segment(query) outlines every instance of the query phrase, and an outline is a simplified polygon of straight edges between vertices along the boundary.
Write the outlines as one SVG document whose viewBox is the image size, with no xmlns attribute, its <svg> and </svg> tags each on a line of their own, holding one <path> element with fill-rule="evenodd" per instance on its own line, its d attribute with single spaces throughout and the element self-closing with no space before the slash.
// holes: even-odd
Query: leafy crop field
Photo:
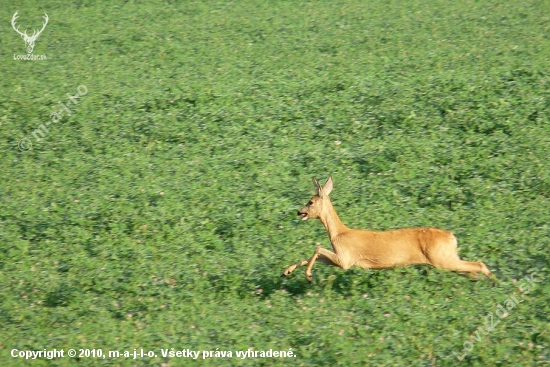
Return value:
<svg viewBox="0 0 550 367">
<path fill-rule="evenodd" d="M 0 9 L 0 163 L 0 366 L 64 366 L 85 365 L 130 366 L 279 366 L 541 366 L 550 364 L 549 294 L 550 142 L 550 1 L 265 1 L 47 1 L 4 4 Z M 333 203 L 343 222 L 351 227 L 378 230 L 423 226 L 443 228 L 456 234 L 462 259 L 484 262 L 499 280 L 494 283 L 482 277 L 477 281 L 429 266 L 414 266 L 383 270 L 340 269 L 316 263 L 311 286 L 300 269 L 287 278 L 279 277 L 287 266 L 312 256 L 316 242 L 331 247 L 323 227 L 317 220 L 301 221 L 295 214 L 313 195 L 312 176 L 324 182 L 330 174 L 334 179 Z M 8 23 L 18 10 L 20 30 L 39 29 L 45 12 L 50 21 L 37 39 L 33 54 L 47 56 L 45 60 L 19 60 L 15 55 L 26 55 L 24 42 Z M 64 357 L 24 359 L 25 351 L 47 351 L 64 350 Z M 66 355 L 72 347 L 78 356 Z"/>
</svg>

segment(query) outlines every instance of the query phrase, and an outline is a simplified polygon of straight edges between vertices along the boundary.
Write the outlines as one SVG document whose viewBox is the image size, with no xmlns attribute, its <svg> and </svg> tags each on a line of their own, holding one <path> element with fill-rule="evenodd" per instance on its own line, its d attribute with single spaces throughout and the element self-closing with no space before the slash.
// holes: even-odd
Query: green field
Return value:
<svg viewBox="0 0 550 367">
<path fill-rule="evenodd" d="M 367 1 L 130 1 L 126 2 L 45 0 L 3 4 L 0 8 L 0 204 L 0 366 L 63 366 L 86 365 L 131 366 L 313 366 L 544 366 L 550 364 L 550 167 L 550 1 Z M 333 203 L 343 222 L 351 227 L 378 230 L 423 226 L 443 228 L 456 234 L 462 259 L 484 262 L 499 281 L 477 280 L 425 265 L 382 270 L 341 269 L 316 263 L 311 286 L 300 269 L 287 278 L 279 277 L 287 266 L 312 256 L 316 242 L 331 246 L 319 220 L 302 221 L 295 214 L 314 194 L 312 176 L 324 182 L 330 174 L 334 179 Z M 16 10 L 21 31 L 41 28 L 44 12 L 50 21 L 37 39 L 33 55 L 46 55 L 46 60 L 14 60 L 25 53 L 25 43 L 9 24 Z M 64 349 L 64 358 L 27 360 L 12 353 Z M 199 357 L 162 355 L 172 349 L 199 352 Z M 268 350 L 292 352 L 291 357 L 259 357 Z M 98 352 L 120 351 L 121 356 L 96 357 Z M 153 356 L 123 356 L 140 350 Z M 79 89 L 82 93 L 76 104 L 69 102 Z M 77 350 L 77 358 L 67 357 L 69 348 Z M 259 355 L 239 355 L 251 348 Z"/>
</svg>

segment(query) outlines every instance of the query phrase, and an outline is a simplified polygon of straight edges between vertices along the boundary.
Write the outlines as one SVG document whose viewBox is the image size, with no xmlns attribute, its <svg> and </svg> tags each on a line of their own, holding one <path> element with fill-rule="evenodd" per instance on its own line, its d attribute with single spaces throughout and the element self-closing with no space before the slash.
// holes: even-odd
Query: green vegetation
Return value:
<svg viewBox="0 0 550 367">
<path fill-rule="evenodd" d="M 0 366 L 74 366 L 75 358 L 27 361 L 10 356 L 11 351 L 52 349 L 153 350 L 158 358 L 79 358 L 79 365 L 161 366 L 218 365 L 531 366 L 550 364 L 549 294 L 550 142 L 550 18 L 548 1 L 317 1 L 119 2 L 48 0 L 1 7 L 0 122 L 1 180 L 0 194 Z M 484 261 L 500 282 L 476 281 L 424 265 L 380 271 L 343 270 L 318 264 L 314 267 L 314 285 L 307 284 L 302 268 L 286 279 L 279 276 L 287 266 L 312 255 L 315 243 L 330 244 L 319 221 L 301 222 L 295 213 L 314 193 L 311 176 L 323 181 L 334 175 L 333 204 L 347 226 L 379 230 L 419 226 L 440 227 L 456 234 L 462 259 Z M 48 56 L 42 61 L 13 60 L 13 54 L 25 54 L 24 42 L 7 24 L 17 9 L 22 29 L 38 28 L 45 12 L 50 22 L 35 43 L 34 54 Z M 233 358 L 190 359 L 161 357 L 161 349 L 233 351 Z M 39 142 L 31 134 L 76 93 L 81 84 L 89 89 L 60 121 L 51 123 Z M 492 331 L 475 339 L 487 316 L 514 294 L 520 301 Z M 237 358 L 234 351 L 293 350 L 294 358 Z M 535 287 L 523 297 L 517 285 L 528 275 L 534 275 Z M 33 143 L 31 151 L 18 150 L 18 142 L 25 137 Z M 468 340 L 474 346 L 461 362 L 452 354 L 462 355 Z"/>
</svg>

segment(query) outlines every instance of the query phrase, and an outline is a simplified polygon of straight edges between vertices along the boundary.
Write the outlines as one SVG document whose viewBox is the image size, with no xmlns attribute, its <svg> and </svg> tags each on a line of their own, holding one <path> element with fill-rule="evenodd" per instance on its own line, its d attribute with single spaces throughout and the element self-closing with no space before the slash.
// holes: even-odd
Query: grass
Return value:
<svg viewBox="0 0 550 367">
<path fill-rule="evenodd" d="M 116 365 L 127 366 L 234 365 L 528 366 L 549 365 L 549 310 L 550 127 L 548 119 L 550 54 L 548 1 L 519 2 L 325 1 L 147 2 L 47 1 L 2 7 L 0 105 L 2 175 L 0 179 L 0 360 L 2 365 Z M 308 284 L 301 270 L 286 279 L 278 277 L 287 266 L 312 255 L 316 241 L 330 247 L 323 226 L 316 221 L 301 222 L 295 212 L 313 195 L 312 176 L 324 181 L 331 174 L 334 178 L 333 204 L 347 226 L 379 230 L 419 226 L 441 227 L 457 234 L 461 258 L 484 261 L 500 282 L 477 281 L 427 266 L 371 271 L 314 266 L 314 286 Z M 100 349 L 104 351 L 154 351 L 158 357 L 25 359 L 11 357 L 11 350 L 55 349 Z M 36 42 L 34 54 L 48 56 L 42 61 L 13 60 L 13 54 L 25 54 L 24 42 L 6 23 L 18 9 L 21 28 L 39 27 L 44 12 L 51 20 Z M 59 122 L 52 123 L 40 141 L 32 135 L 83 84 L 88 90 Z M 477 339 L 475 332 L 514 294 L 521 300 L 493 330 Z M 232 358 L 163 358 L 161 350 L 232 351 Z M 237 358 L 235 352 L 249 349 L 293 351 L 295 358 Z M 523 298 L 518 286 L 532 274 L 535 286 Z M 33 144 L 27 152 L 17 148 L 23 137 Z M 461 361 L 452 354 L 462 355 L 469 342 L 473 347 Z"/>
</svg>

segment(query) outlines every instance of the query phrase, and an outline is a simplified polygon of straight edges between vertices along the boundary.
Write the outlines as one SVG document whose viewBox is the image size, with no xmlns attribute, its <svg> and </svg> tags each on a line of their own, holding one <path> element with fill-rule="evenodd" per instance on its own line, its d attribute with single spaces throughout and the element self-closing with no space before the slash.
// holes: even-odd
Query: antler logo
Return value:
<svg viewBox="0 0 550 367">
<path fill-rule="evenodd" d="M 35 42 L 38 37 L 45 28 L 47 24 L 49 19 L 46 13 L 44 16 L 45 22 L 43 22 L 43 28 L 39 31 L 33 30 L 33 34 L 31 36 L 27 35 L 26 30 L 23 32 L 19 31 L 19 26 L 16 27 L 16 22 L 18 11 L 16 11 L 12 18 L 11 24 L 15 31 L 22 37 L 25 42 L 27 54 L 31 54 L 34 48 Z"/>
</svg>

